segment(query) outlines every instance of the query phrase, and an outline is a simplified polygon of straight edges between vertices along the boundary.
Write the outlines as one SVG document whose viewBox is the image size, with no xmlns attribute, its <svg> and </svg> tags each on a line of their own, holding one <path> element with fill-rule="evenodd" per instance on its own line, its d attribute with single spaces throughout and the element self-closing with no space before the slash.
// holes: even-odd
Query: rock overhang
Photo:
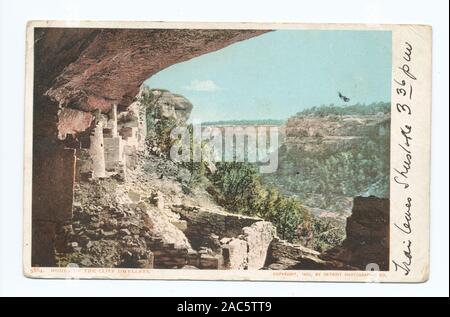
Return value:
<svg viewBox="0 0 450 317">
<path fill-rule="evenodd" d="M 36 30 L 35 73 L 35 90 L 57 103 L 61 107 L 67 107 L 89 112 L 98 109 L 107 114 L 113 104 L 117 104 L 120 110 L 126 108 L 134 99 L 144 81 L 164 68 L 225 47 L 231 44 L 268 32 L 268 30 L 246 30 L 182 29 L 90 29 L 68 28 L 40 28 Z"/>
</svg>

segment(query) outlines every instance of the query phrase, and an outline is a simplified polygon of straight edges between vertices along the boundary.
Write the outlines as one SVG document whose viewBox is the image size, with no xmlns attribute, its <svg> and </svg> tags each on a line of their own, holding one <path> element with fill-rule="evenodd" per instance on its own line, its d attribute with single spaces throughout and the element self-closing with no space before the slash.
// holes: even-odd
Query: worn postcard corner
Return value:
<svg viewBox="0 0 450 317">
<path fill-rule="evenodd" d="M 429 275 L 429 204 L 431 84 L 431 26 L 418 25 L 311 24 L 142 22 L 32 21 L 27 22 L 27 50 L 24 188 L 24 276 L 32 278 L 59 278 L 302 281 L 369 282 L 426 282 Z"/>
</svg>

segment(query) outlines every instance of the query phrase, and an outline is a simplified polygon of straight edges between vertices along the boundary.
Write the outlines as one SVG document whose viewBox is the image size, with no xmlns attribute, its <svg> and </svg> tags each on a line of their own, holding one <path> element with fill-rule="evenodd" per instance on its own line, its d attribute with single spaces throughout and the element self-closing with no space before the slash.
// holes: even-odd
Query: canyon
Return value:
<svg viewBox="0 0 450 317">
<path fill-rule="evenodd" d="M 385 198 L 389 198 L 389 172 L 390 104 L 379 103 L 370 105 L 345 107 L 324 106 L 295 115 L 288 119 L 282 128 L 284 132 L 283 143 L 279 151 L 279 167 L 276 173 L 265 176 L 265 181 L 281 189 L 285 194 L 299 198 L 304 204 L 315 216 L 329 220 L 344 228 L 347 218 L 352 214 L 353 196 L 373 196 Z"/>
</svg>

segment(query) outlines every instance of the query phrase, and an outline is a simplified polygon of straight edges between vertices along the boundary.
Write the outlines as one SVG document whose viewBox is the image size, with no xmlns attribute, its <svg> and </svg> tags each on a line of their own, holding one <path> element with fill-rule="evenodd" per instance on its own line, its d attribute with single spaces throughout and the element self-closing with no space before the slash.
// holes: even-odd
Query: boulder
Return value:
<svg viewBox="0 0 450 317">
<path fill-rule="evenodd" d="M 276 230 L 271 222 L 263 221 L 259 221 L 248 227 L 243 228 L 244 235 L 244 239 L 247 243 L 248 247 L 248 269 L 258 269 L 262 268 L 265 264 L 268 250 L 271 243 L 276 234 Z"/>
</svg>

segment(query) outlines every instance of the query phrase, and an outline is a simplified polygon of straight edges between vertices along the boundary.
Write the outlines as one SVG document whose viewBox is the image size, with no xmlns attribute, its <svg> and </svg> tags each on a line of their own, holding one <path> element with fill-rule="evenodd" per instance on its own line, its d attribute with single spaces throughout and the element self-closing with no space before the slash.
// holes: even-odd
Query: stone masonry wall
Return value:
<svg viewBox="0 0 450 317">
<path fill-rule="evenodd" d="M 218 211 L 201 210 L 196 208 L 186 208 L 186 206 L 176 206 L 172 209 L 179 214 L 183 220 L 187 222 L 185 233 L 189 240 L 193 248 L 197 250 L 200 255 L 198 260 L 191 261 L 188 265 L 199 266 L 204 269 L 206 262 L 209 269 L 260 269 L 264 267 L 266 260 L 269 247 L 276 234 L 276 230 L 272 223 L 253 217 L 249 217 Z M 191 253 L 190 258 L 196 258 Z"/>
<path fill-rule="evenodd" d="M 185 233 L 194 248 L 200 246 L 205 236 L 212 234 L 217 235 L 219 239 L 226 237 L 236 237 L 242 234 L 242 229 L 262 220 L 260 218 L 248 217 L 246 216 L 233 214 L 220 211 L 201 210 L 195 207 L 181 206 L 173 206 L 172 210 L 180 215 L 182 219 L 186 220 L 188 224 L 187 229 Z"/>
</svg>

